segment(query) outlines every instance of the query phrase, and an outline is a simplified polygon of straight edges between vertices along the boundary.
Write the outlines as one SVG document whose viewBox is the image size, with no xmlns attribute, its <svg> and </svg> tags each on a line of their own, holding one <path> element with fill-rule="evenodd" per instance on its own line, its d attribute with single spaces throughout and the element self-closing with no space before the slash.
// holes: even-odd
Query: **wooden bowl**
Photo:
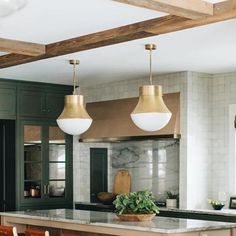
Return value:
<svg viewBox="0 0 236 236">
<path fill-rule="evenodd" d="M 150 214 L 124 214 L 118 215 L 117 213 L 117 217 L 122 221 L 130 221 L 134 222 L 143 221 L 150 221 L 157 215 L 153 213 Z"/>
<path fill-rule="evenodd" d="M 115 199 L 116 198 L 116 194 L 108 192 L 99 192 L 97 195 L 98 199 L 102 202 L 106 204 L 112 203 Z"/>
</svg>

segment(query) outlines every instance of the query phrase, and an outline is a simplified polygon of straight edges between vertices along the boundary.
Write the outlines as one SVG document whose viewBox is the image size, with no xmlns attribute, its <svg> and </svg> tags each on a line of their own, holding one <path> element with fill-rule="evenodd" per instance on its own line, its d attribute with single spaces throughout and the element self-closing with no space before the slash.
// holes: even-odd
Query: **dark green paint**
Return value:
<svg viewBox="0 0 236 236">
<path fill-rule="evenodd" d="M 0 119 L 15 119 L 16 117 L 16 87 L 14 86 L 0 86 Z"/>
<path fill-rule="evenodd" d="M 91 202 L 98 202 L 97 195 L 100 192 L 107 192 L 107 148 L 90 148 L 90 195 L 91 193 L 90 198 Z"/>
<path fill-rule="evenodd" d="M 10 143 L 16 147 L 16 155 L 12 155 L 16 164 L 16 173 L 12 167 L 12 176 L 16 183 L 16 186 L 12 185 L 11 191 L 16 197 L 16 209 L 36 209 L 63 208 L 73 208 L 73 172 L 72 149 L 72 137 L 67 135 L 66 142 L 66 155 L 67 159 L 66 164 L 66 188 L 67 190 L 64 198 L 53 199 L 49 199 L 45 196 L 40 199 L 24 199 L 23 193 L 24 187 L 24 161 L 23 136 L 23 124 L 35 124 L 43 126 L 43 164 L 44 162 L 42 180 L 45 184 L 48 180 L 48 146 L 47 148 L 48 135 L 47 130 L 49 125 L 56 125 L 55 121 L 62 111 L 64 104 L 64 96 L 72 94 L 72 87 L 70 86 L 36 82 L 21 81 L 5 79 L 0 79 L 0 119 L 16 120 L 15 132 L 16 136 L 13 135 Z"/>
</svg>

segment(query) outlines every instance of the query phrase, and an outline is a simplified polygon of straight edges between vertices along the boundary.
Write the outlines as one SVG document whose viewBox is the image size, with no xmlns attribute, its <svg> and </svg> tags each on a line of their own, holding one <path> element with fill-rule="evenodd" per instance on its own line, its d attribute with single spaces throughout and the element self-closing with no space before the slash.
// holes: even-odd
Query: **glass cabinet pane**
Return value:
<svg viewBox="0 0 236 236">
<path fill-rule="evenodd" d="M 49 129 L 49 143 L 62 144 L 62 143 L 65 144 L 65 133 L 62 131 L 61 130 L 59 127 L 55 126 L 50 126 Z"/>
<path fill-rule="evenodd" d="M 24 127 L 24 197 L 27 198 L 41 198 L 42 173 L 42 126 L 26 125 Z"/>
<path fill-rule="evenodd" d="M 56 162 L 65 162 L 65 145 L 63 144 L 64 145 L 56 144 L 49 144 L 49 161 L 51 162 L 55 161 Z"/>
<path fill-rule="evenodd" d="M 49 184 L 49 197 L 64 197 L 65 195 L 65 181 L 50 181 Z"/>
<path fill-rule="evenodd" d="M 49 197 L 63 197 L 65 196 L 65 192 L 66 166 L 66 156 L 65 135 L 58 127 L 54 126 L 50 126 L 49 129 Z"/>
<path fill-rule="evenodd" d="M 65 179 L 65 163 L 50 163 L 49 166 L 49 176 L 50 180 Z"/>
<path fill-rule="evenodd" d="M 41 126 L 25 125 L 24 128 L 24 143 L 29 143 L 34 144 L 43 142 L 42 141 L 42 128 Z"/>
<path fill-rule="evenodd" d="M 25 163 L 24 167 L 25 171 L 24 170 L 25 176 L 25 180 L 41 180 L 42 174 L 42 163 L 36 163 L 32 162 L 30 163 Z"/>
<path fill-rule="evenodd" d="M 24 160 L 25 162 L 34 161 L 41 161 L 41 147 L 40 143 L 38 146 L 36 143 L 36 145 L 25 143 L 24 146 Z"/>
</svg>

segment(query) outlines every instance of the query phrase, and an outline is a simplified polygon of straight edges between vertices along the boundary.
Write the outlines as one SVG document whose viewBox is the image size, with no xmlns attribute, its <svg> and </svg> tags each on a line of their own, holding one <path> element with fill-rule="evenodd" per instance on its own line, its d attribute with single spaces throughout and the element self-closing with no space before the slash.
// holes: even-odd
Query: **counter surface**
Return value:
<svg viewBox="0 0 236 236">
<path fill-rule="evenodd" d="M 156 217 L 150 222 L 124 222 L 119 220 L 114 213 L 100 212 L 79 210 L 61 209 L 54 210 L 43 210 L 27 211 L 5 212 L 1 212 L 0 215 L 4 217 L 16 217 L 26 219 L 32 219 L 50 221 L 56 222 L 78 224 L 82 225 L 97 226 L 121 229 L 134 230 L 150 232 L 167 233 L 178 233 L 210 230 L 221 229 L 236 228 L 236 224 L 234 223 L 217 222 L 209 221 L 197 220 L 183 219 L 163 217 Z"/>
<path fill-rule="evenodd" d="M 236 218 L 236 209 L 226 209 L 218 210 L 202 209 L 183 209 L 173 208 L 169 208 L 161 207 L 160 210 L 163 211 L 173 212 L 188 213 L 194 213 L 214 215 L 231 216 L 235 216 Z"/>
</svg>

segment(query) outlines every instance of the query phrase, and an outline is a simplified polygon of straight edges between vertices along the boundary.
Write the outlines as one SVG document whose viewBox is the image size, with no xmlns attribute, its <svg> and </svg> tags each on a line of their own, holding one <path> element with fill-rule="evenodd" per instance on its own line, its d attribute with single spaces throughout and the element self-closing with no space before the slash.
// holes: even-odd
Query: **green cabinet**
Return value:
<svg viewBox="0 0 236 236">
<path fill-rule="evenodd" d="M 73 179 L 72 172 L 72 137 L 62 132 L 56 124 L 55 122 L 45 121 L 36 121 L 22 120 L 18 122 L 18 137 L 20 137 L 17 152 L 19 154 L 18 173 L 19 178 L 18 191 L 17 208 L 21 210 L 29 209 L 62 208 L 72 208 L 73 189 L 72 186 Z"/>
<path fill-rule="evenodd" d="M 15 119 L 16 117 L 16 86 L 11 86 L 1 85 L 0 83 L 0 119 Z"/>
<path fill-rule="evenodd" d="M 58 92 L 54 90 L 50 91 L 45 91 L 34 89 L 36 90 L 30 89 L 20 89 L 18 93 L 18 99 L 19 103 L 18 105 L 19 117 L 24 117 L 26 118 L 30 117 L 35 118 L 37 117 L 52 118 L 56 119 L 59 116 L 63 109 L 64 105 L 64 96 L 69 93 L 67 92 Z"/>
<path fill-rule="evenodd" d="M 64 96 L 70 94 L 72 90 L 71 86 L 60 85 L 44 83 L 20 81 L 14 80 L 0 79 L 0 119 L 7 120 L 16 120 L 15 136 L 12 135 L 11 143 L 15 143 L 15 148 L 14 163 L 16 167 L 16 187 L 11 191 L 16 197 L 16 209 L 21 210 L 29 209 L 56 208 L 72 208 L 73 204 L 73 182 L 72 143 L 72 137 L 62 133 L 56 124 L 56 119 L 62 111 L 64 106 Z"/>
</svg>

